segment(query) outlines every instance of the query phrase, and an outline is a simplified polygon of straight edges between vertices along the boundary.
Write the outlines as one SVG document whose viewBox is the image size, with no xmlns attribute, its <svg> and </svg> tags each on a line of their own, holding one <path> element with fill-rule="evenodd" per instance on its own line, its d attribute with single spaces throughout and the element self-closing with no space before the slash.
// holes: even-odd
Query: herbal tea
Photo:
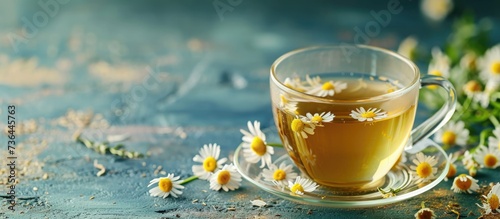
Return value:
<svg viewBox="0 0 500 219">
<path fill-rule="evenodd" d="M 286 78 L 284 85 L 301 92 L 337 101 L 336 104 L 311 100 L 286 93 L 273 94 L 273 112 L 280 136 L 290 156 L 301 170 L 317 183 L 335 187 L 356 187 L 381 179 L 396 163 L 409 139 L 414 119 L 416 107 L 415 91 L 404 93 L 394 97 L 378 101 L 362 101 L 366 99 L 397 91 L 400 87 L 397 82 L 383 77 L 359 76 L 351 75 L 343 77 L 327 78 L 311 77 L 307 76 L 306 80 L 296 78 L 292 79 Z"/>
</svg>

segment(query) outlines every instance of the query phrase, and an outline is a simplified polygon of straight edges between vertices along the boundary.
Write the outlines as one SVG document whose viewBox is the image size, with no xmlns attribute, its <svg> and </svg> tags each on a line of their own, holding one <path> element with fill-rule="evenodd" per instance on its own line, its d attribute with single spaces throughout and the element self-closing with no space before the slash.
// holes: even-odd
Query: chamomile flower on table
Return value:
<svg viewBox="0 0 500 219">
<path fill-rule="evenodd" d="M 199 179 L 208 180 L 213 173 L 222 167 L 222 165 L 228 160 L 225 158 L 219 159 L 220 151 L 220 146 L 214 143 L 215 144 L 211 144 L 205 145 L 200 149 L 199 154 L 194 157 L 192 161 L 198 162 L 203 164 L 201 165 L 193 165 L 192 170 L 193 174 L 199 178 Z"/>
<path fill-rule="evenodd" d="M 256 121 L 252 124 L 249 120 L 247 124 L 249 132 L 240 128 L 240 132 L 244 135 L 242 138 L 243 143 L 242 145 L 243 151 L 243 155 L 246 161 L 250 163 L 256 163 L 261 161 L 261 168 L 272 163 L 271 159 L 271 155 L 275 153 L 273 147 L 267 145 L 266 141 L 266 137 L 264 133 L 260 129 L 260 122 Z"/>
<path fill-rule="evenodd" d="M 308 122 L 306 118 L 300 118 L 299 116 L 295 116 L 297 117 L 291 122 L 291 128 L 292 130 L 296 135 L 305 139 L 308 138 L 308 134 L 310 135 L 314 135 L 314 131 L 315 127 L 314 123 Z"/>
<path fill-rule="evenodd" d="M 421 152 L 420 152 L 416 154 L 416 159 L 412 160 L 415 165 L 411 165 L 409 169 L 413 170 L 412 175 L 413 175 L 417 178 L 416 179 L 415 183 L 418 184 L 423 182 L 427 182 L 435 178 L 435 175 L 437 171 L 437 168 L 435 167 L 437 163 L 438 162 L 434 156 L 427 156 L 425 155 Z"/>
<path fill-rule="evenodd" d="M 350 116 L 355 119 L 362 122 L 364 121 L 368 121 L 370 122 L 375 120 L 379 120 L 387 117 L 387 112 L 382 111 L 382 109 L 372 108 L 367 109 L 369 110 L 365 110 L 363 106 L 359 108 L 354 109 L 356 110 L 352 110 Z"/>
<path fill-rule="evenodd" d="M 500 200 L 499 202 L 500 196 L 500 183 L 496 183 L 491 189 L 485 197 L 483 194 L 484 201 L 482 206 L 478 204 L 477 205 L 484 210 L 486 215 L 493 213 L 493 214 L 498 213 L 500 213 Z"/>
<path fill-rule="evenodd" d="M 317 189 L 318 185 L 316 183 L 309 179 L 298 176 L 295 180 L 294 182 L 290 181 L 288 182 L 288 186 L 292 194 L 299 195 L 304 195 L 304 192 L 312 192 Z"/>
<path fill-rule="evenodd" d="M 281 188 L 285 187 L 289 181 L 293 180 L 297 177 L 297 173 L 293 172 L 293 167 L 292 165 L 288 165 L 287 166 L 285 162 L 283 162 L 278 166 L 272 164 L 267 168 L 262 170 L 262 175 L 265 181 L 277 182 L 274 184 Z"/>
<path fill-rule="evenodd" d="M 497 127 L 493 132 L 493 136 L 488 137 L 488 143 L 489 147 L 496 147 L 499 151 L 500 149 L 500 127 Z"/>
<path fill-rule="evenodd" d="M 347 84 L 344 82 L 330 80 L 323 83 L 319 83 L 312 86 L 306 93 L 309 94 L 321 97 L 332 96 L 336 95 L 335 94 L 335 93 L 339 93 L 343 90 L 347 88 Z"/>
<path fill-rule="evenodd" d="M 451 146 L 456 145 L 465 146 L 469 137 L 469 130 L 465 128 L 465 125 L 463 121 L 460 121 L 456 122 L 450 121 L 443 127 L 439 130 L 438 130 L 434 136 L 434 141 L 438 143 L 443 143 L 443 144 Z"/>
<path fill-rule="evenodd" d="M 499 82 L 500 80 L 500 44 L 489 49 L 485 52 L 484 56 L 478 59 L 478 68 L 480 71 L 479 75 L 482 80 L 486 82 L 490 80 Z"/>
<path fill-rule="evenodd" d="M 433 210 L 429 208 L 425 207 L 423 208 L 422 208 L 414 215 L 416 219 L 433 219 L 437 218 Z"/>
<path fill-rule="evenodd" d="M 184 188 L 185 187 L 180 184 L 183 180 L 179 180 L 179 176 L 175 177 L 174 174 L 169 174 L 165 177 L 156 178 L 152 180 L 151 180 L 148 186 L 149 187 L 153 185 L 157 184 L 157 186 L 149 190 L 149 192 L 150 196 L 166 198 L 170 195 L 176 198 L 180 195 L 181 195 Z"/>
<path fill-rule="evenodd" d="M 455 177 L 451 190 L 455 192 L 456 193 L 463 193 L 461 192 L 467 193 L 471 193 L 476 191 L 479 189 L 478 180 L 474 179 L 473 177 L 466 174 L 460 174 L 459 176 Z"/>
<path fill-rule="evenodd" d="M 458 157 L 458 156 L 453 154 L 449 154 L 449 169 L 447 174 L 445 178 L 443 179 L 446 181 L 450 178 L 455 177 L 456 173 L 457 173 L 457 169 L 455 163 Z"/>
<path fill-rule="evenodd" d="M 306 113 L 306 116 L 301 116 L 300 115 L 301 119 L 305 119 L 313 124 L 317 126 L 323 126 L 323 123 L 332 122 L 335 116 L 333 113 L 329 112 L 323 112 L 321 113 L 314 113 L 314 115 L 310 113 Z"/>
<path fill-rule="evenodd" d="M 242 181 L 240 173 L 239 173 L 236 168 L 233 164 L 227 165 L 226 163 L 222 169 L 217 171 L 210 179 L 210 189 L 217 191 L 218 191 L 222 188 L 224 191 L 228 192 L 229 190 L 234 191 L 232 190 L 238 189 Z"/>
<path fill-rule="evenodd" d="M 475 151 L 474 156 L 475 161 L 481 165 L 483 167 L 494 169 L 500 166 L 500 150 L 495 147 L 491 147 L 481 146 Z"/>
</svg>

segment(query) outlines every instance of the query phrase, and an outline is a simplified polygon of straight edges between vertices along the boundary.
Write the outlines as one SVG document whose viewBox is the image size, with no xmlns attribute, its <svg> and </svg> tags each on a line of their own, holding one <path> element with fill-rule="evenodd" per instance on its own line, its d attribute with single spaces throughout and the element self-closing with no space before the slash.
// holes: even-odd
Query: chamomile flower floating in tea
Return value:
<svg viewBox="0 0 500 219">
<path fill-rule="evenodd" d="M 458 175 L 460 176 L 455 177 L 453 184 L 451 188 L 455 193 L 460 193 L 462 192 L 467 193 L 471 193 L 476 191 L 480 188 L 479 187 L 477 183 L 479 181 L 475 179 L 471 176 L 464 174 Z"/>
<path fill-rule="evenodd" d="M 220 151 L 220 146 L 214 143 L 215 144 L 211 144 L 205 145 L 200 149 L 199 154 L 194 157 L 192 161 L 198 162 L 203 164 L 201 165 L 193 165 L 192 168 L 193 174 L 199 178 L 199 179 L 208 180 L 213 173 L 222 167 L 222 165 L 228 160 L 225 158 L 219 159 Z"/>
<path fill-rule="evenodd" d="M 483 57 L 479 58 L 478 63 L 478 67 L 480 71 L 480 78 L 484 81 L 488 81 L 490 80 L 499 82 L 500 80 L 500 45 L 496 45 L 486 51 Z"/>
<path fill-rule="evenodd" d="M 310 113 L 306 113 L 306 116 L 301 116 L 300 115 L 301 119 L 306 119 L 310 122 L 317 126 L 323 126 L 323 123 L 332 122 L 335 116 L 333 113 L 329 112 L 322 112 L 321 114 L 317 113 L 314 114 L 314 115 Z"/>
<path fill-rule="evenodd" d="M 483 195 L 484 201 L 482 206 L 478 204 L 477 205 L 484 210 L 486 215 L 488 214 L 495 213 L 500 213 L 500 183 L 497 183 L 497 184 L 493 186 L 486 196 Z"/>
<path fill-rule="evenodd" d="M 296 78 L 291 79 L 287 77 L 284 81 L 283 84 L 288 87 L 292 89 L 296 90 L 300 92 L 305 92 L 306 90 L 307 89 L 303 86 L 301 81 L 299 77 L 294 77 Z"/>
<path fill-rule="evenodd" d="M 488 143 L 489 147 L 496 147 L 499 151 L 500 149 L 500 127 L 497 127 L 493 132 L 494 136 L 490 136 L 488 139 Z"/>
<path fill-rule="evenodd" d="M 274 184 L 278 186 L 282 188 L 287 185 L 288 181 L 290 181 L 296 178 L 297 177 L 297 173 L 293 172 L 293 166 L 291 165 L 286 165 L 283 161 L 279 166 L 279 167 L 273 164 L 272 164 L 268 167 L 269 168 L 263 169 L 262 174 L 264 178 L 264 180 L 273 182 L 277 182 Z"/>
<path fill-rule="evenodd" d="M 416 166 L 413 165 L 409 168 L 414 171 L 413 174 L 417 179 L 416 179 L 415 183 L 427 182 L 435 178 L 435 175 L 437 171 L 437 169 L 435 166 L 438 162 L 434 156 L 427 156 L 425 155 L 421 152 L 420 152 L 416 154 L 416 159 L 413 160 L 413 162 Z"/>
<path fill-rule="evenodd" d="M 256 163 L 261 161 L 261 168 L 272 163 L 271 159 L 271 155 L 274 154 L 274 149 L 270 146 L 267 145 L 266 141 L 266 137 L 264 133 L 260 129 L 260 122 L 256 121 L 252 124 L 249 120 L 247 124 L 249 132 L 240 128 L 240 132 L 245 136 L 242 137 L 243 143 L 242 145 L 243 149 L 244 156 L 247 162 L 252 163 Z"/>
<path fill-rule="evenodd" d="M 288 182 L 288 186 L 292 194 L 301 195 L 303 195 L 305 191 L 306 192 L 313 192 L 319 185 L 316 184 L 316 183 L 309 179 L 298 176 L 295 180 L 295 182 L 290 181 Z"/>
<path fill-rule="evenodd" d="M 210 189 L 217 191 L 218 191 L 222 188 L 226 192 L 230 190 L 232 191 L 239 188 L 242 179 L 236 168 L 233 164 L 227 165 L 226 163 L 222 169 L 217 171 L 210 179 Z"/>
<path fill-rule="evenodd" d="M 500 151 L 498 148 L 492 147 L 481 146 L 475 151 L 474 156 L 474 158 L 476 162 L 477 162 L 483 167 L 494 169 L 499 166 L 500 166 Z"/>
<path fill-rule="evenodd" d="M 308 94 L 315 95 L 320 97 L 333 96 L 336 94 L 334 93 L 339 93 L 343 90 L 347 88 L 347 84 L 343 82 L 335 81 L 332 80 L 312 86 L 311 89 L 306 92 Z"/>
<path fill-rule="evenodd" d="M 387 113 L 383 111 L 381 110 L 383 109 L 371 108 L 367 109 L 369 110 L 365 110 L 364 107 L 360 107 L 355 110 L 352 110 L 350 116 L 355 119 L 362 122 L 364 121 L 368 121 L 370 122 L 376 120 L 382 119 L 387 117 Z"/>
<path fill-rule="evenodd" d="M 314 131 L 315 125 L 310 122 L 309 122 L 304 118 L 300 118 L 299 116 L 295 116 L 297 117 L 291 122 L 291 128 L 294 133 L 300 137 L 304 138 L 305 140 L 308 136 L 308 134 L 310 135 L 314 135 Z"/>
<path fill-rule="evenodd" d="M 149 190 L 150 196 L 156 197 L 160 197 L 165 198 L 171 195 L 176 198 L 180 195 L 182 194 L 182 190 L 185 187 L 181 185 L 181 180 L 179 180 L 179 176 L 175 177 L 174 174 L 169 174 L 165 177 L 156 178 L 152 180 L 151 180 L 149 185 L 147 186 L 149 187 L 155 184 L 157 184 L 157 186 Z"/>
<path fill-rule="evenodd" d="M 450 121 L 434 135 L 434 140 L 438 143 L 443 143 L 443 144 L 451 146 L 456 145 L 465 146 L 469 137 L 469 130 L 464 127 L 465 125 L 463 121 L 460 121 L 456 122 Z"/>
<path fill-rule="evenodd" d="M 297 115 L 297 109 L 298 109 L 297 105 L 298 103 L 294 101 L 290 100 L 290 99 L 287 95 L 283 94 L 280 94 L 280 100 L 279 107 L 283 110 L 287 112 L 295 115 L 296 113 Z"/>
</svg>

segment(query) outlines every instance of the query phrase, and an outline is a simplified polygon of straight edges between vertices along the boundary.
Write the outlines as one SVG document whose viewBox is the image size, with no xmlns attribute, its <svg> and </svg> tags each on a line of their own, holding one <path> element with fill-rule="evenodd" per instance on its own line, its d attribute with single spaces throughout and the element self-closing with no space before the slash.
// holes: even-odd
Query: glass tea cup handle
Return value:
<svg viewBox="0 0 500 219">
<path fill-rule="evenodd" d="M 405 150 L 415 149 L 412 147 L 422 140 L 427 138 L 436 132 L 436 131 L 447 123 L 455 112 L 457 98 L 455 89 L 451 83 L 443 77 L 430 75 L 424 75 L 420 80 L 421 86 L 437 85 L 445 89 L 446 93 L 447 91 L 446 101 L 442 107 L 432 116 L 417 127 L 412 130 L 411 134 L 412 144 L 408 146 Z"/>
</svg>

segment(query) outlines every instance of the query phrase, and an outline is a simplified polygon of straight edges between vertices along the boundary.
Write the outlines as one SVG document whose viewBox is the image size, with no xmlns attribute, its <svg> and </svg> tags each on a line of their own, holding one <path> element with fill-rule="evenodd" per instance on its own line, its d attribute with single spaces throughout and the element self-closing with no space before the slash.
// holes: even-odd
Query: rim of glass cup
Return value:
<svg viewBox="0 0 500 219">
<path fill-rule="evenodd" d="M 271 69 L 271 79 L 275 85 L 277 85 L 279 89 L 292 94 L 296 96 L 304 96 L 310 99 L 320 102 L 349 103 L 355 103 L 366 102 L 379 101 L 393 98 L 397 96 L 403 95 L 411 90 L 416 86 L 420 85 L 420 72 L 418 67 L 410 60 L 404 56 L 390 50 L 372 46 L 357 44 L 348 44 L 346 45 L 338 45 L 318 46 L 314 46 L 302 48 L 290 51 L 281 56 L 272 64 Z M 361 99 L 349 100 L 342 100 L 330 99 L 325 97 L 321 97 L 309 94 L 292 89 L 287 86 L 283 84 L 283 82 L 277 79 L 276 73 L 276 69 L 281 62 L 290 57 L 297 54 L 304 52 L 315 50 L 336 49 L 340 49 L 345 46 L 352 46 L 367 50 L 377 51 L 394 57 L 400 60 L 405 63 L 413 70 L 414 74 L 414 78 L 409 85 L 390 93 L 379 95 L 373 97 Z"/>
</svg>

